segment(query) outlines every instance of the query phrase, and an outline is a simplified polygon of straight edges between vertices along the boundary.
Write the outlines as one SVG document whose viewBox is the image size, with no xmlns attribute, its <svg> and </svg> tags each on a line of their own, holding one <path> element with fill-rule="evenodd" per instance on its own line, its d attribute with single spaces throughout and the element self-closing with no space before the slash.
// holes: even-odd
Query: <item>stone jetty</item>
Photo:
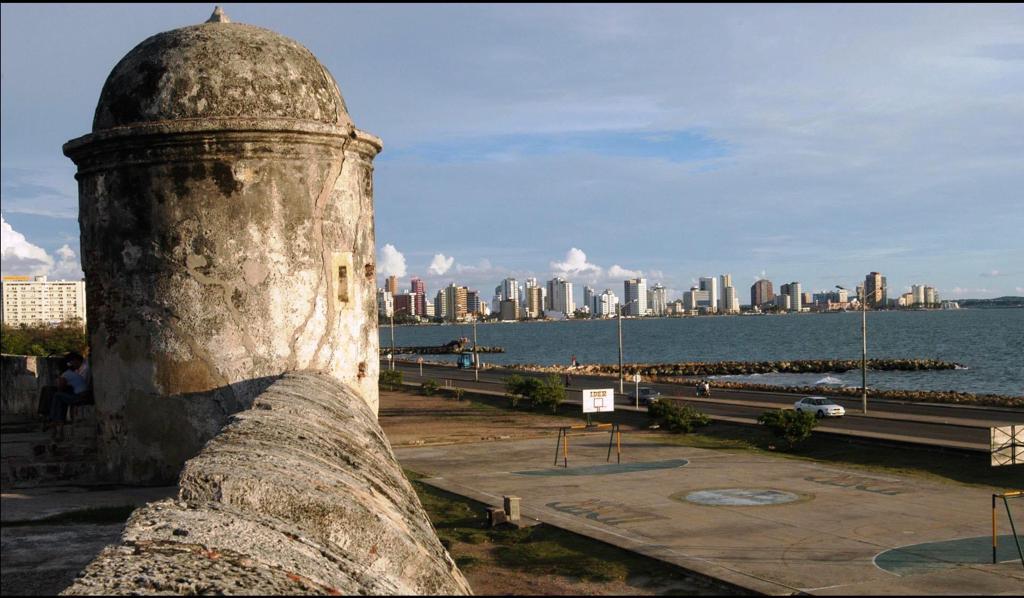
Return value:
<svg viewBox="0 0 1024 598">
<path fill-rule="evenodd" d="M 395 347 L 395 354 L 459 354 L 465 351 L 473 351 L 472 344 L 466 339 L 457 339 L 443 345 L 437 346 L 429 346 Z M 477 346 L 475 350 L 478 353 L 504 353 L 505 351 L 503 347 Z M 386 354 L 391 352 L 390 346 L 383 346 L 379 349 L 381 354 Z"/>
<path fill-rule="evenodd" d="M 748 362 L 744 361 L 695 362 L 649 364 L 627 364 L 623 368 L 628 374 L 682 376 L 745 375 L 771 373 L 840 373 L 861 368 L 861 360 L 847 360 L 826 359 L 822 360 L 793 360 Z M 932 359 L 869 359 L 867 363 L 868 369 L 892 371 L 948 370 L 965 367 L 960 364 Z M 618 365 L 579 365 L 574 371 L 584 374 L 618 373 Z"/>
</svg>

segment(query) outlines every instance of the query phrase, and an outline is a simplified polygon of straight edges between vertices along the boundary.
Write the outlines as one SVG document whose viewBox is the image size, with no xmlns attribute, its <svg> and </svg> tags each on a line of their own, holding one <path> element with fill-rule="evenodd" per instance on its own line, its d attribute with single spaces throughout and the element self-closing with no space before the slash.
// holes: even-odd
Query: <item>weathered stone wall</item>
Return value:
<svg viewBox="0 0 1024 598">
<path fill-rule="evenodd" d="M 43 386 L 55 385 L 57 378 L 62 371 L 63 357 L 43 357 L 3 354 L 0 358 L 0 413 L 4 416 L 36 416 L 40 391 Z"/>
<path fill-rule="evenodd" d="M 334 79 L 309 51 L 292 40 L 265 29 L 234 23 L 215 22 L 164 32 L 142 42 L 119 62 L 104 85 L 91 134 L 68 142 L 63 149 L 78 167 L 82 265 L 87 284 L 89 335 L 102 459 L 113 482 L 144 483 L 172 481 L 184 462 L 221 428 L 229 415 L 243 409 L 282 372 L 309 369 L 325 371 L 359 389 L 358 398 L 377 409 L 378 338 L 375 294 L 372 160 L 381 148 L 380 140 L 353 127 Z"/>
<path fill-rule="evenodd" d="M 288 373 L 259 396 L 251 409 L 239 414 L 183 469 L 178 498 L 152 503 L 132 514 L 123 534 L 121 545 L 105 549 L 64 593 L 68 595 L 125 594 L 470 594 L 470 588 L 439 540 L 369 407 L 355 389 L 319 372 Z"/>
</svg>

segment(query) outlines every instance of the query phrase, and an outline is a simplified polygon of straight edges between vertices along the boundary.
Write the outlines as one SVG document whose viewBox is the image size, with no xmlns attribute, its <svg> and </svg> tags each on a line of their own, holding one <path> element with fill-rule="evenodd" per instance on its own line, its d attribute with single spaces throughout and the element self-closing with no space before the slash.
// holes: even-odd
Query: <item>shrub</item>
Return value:
<svg viewBox="0 0 1024 598">
<path fill-rule="evenodd" d="M 798 412 L 794 410 L 786 410 L 765 411 L 758 419 L 758 423 L 764 425 L 777 437 L 785 441 L 787 449 L 792 449 L 810 437 L 812 430 L 817 425 L 817 420 L 814 415 L 808 412 Z"/>
<path fill-rule="evenodd" d="M 401 389 L 403 380 L 402 372 L 397 370 L 383 370 L 380 371 L 378 380 L 379 388 L 385 390 L 396 390 Z"/>
<path fill-rule="evenodd" d="M 693 432 L 695 428 L 705 426 L 711 422 L 709 417 L 691 406 L 678 404 L 668 400 L 657 400 L 650 404 L 648 411 L 649 417 L 657 422 L 661 427 L 676 433 L 688 433 Z"/>
<path fill-rule="evenodd" d="M 565 389 L 560 378 L 556 375 L 549 375 L 542 380 L 530 379 L 535 384 L 530 396 L 535 407 L 541 408 L 546 407 L 550 408 L 552 413 L 557 413 L 558 406 L 565 400 L 566 396 Z"/>
<path fill-rule="evenodd" d="M 541 383 L 538 379 L 531 377 L 523 377 L 516 374 L 504 379 L 506 390 L 506 394 L 513 408 L 517 407 L 521 399 L 527 399 L 533 401 L 538 394 Z"/>
<path fill-rule="evenodd" d="M 465 390 L 461 388 L 452 388 L 450 392 L 451 392 L 452 396 L 455 400 L 459 401 L 463 400 Z"/>
<path fill-rule="evenodd" d="M 436 380 L 432 379 L 428 379 L 421 384 L 420 393 L 426 396 L 431 396 L 435 394 L 439 388 Z"/>
</svg>

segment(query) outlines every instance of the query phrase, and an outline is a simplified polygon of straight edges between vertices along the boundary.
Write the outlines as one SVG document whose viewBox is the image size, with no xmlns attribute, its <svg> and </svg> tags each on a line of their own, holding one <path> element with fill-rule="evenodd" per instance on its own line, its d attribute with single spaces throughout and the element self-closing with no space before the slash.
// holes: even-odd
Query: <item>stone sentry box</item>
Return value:
<svg viewBox="0 0 1024 598">
<path fill-rule="evenodd" d="M 64 152 L 78 167 L 82 265 L 86 278 L 90 351 L 101 436 L 100 449 L 110 480 L 128 483 L 173 482 L 183 464 L 219 431 L 229 415 L 243 409 L 282 372 L 309 369 L 325 372 L 356 389 L 375 413 L 377 408 L 378 344 L 375 294 L 372 160 L 382 147 L 379 138 L 355 129 L 335 80 L 309 50 L 290 39 L 263 28 L 231 22 L 218 11 L 206 23 L 157 34 L 141 42 L 114 67 L 102 89 L 91 133 L 65 143 Z"/>
</svg>

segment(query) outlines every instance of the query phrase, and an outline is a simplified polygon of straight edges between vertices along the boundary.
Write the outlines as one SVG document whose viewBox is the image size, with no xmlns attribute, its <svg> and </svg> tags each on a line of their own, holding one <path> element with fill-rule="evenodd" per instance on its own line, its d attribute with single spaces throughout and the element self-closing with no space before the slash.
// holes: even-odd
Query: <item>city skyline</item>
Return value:
<svg viewBox="0 0 1024 598">
<path fill-rule="evenodd" d="M 564 277 L 621 294 L 621 280 L 640 277 L 662 282 L 673 296 L 686 291 L 696 278 L 731 271 L 739 294 L 761 274 L 777 282 L 800 280 L 807 290 L 853 284 L 874 269 L 906 284 L 932 284 L 945 299 L 1024 295 L 1024 212 L 1018 204 L 1024 177 L 1024 78 L 1024 12 L 1019 5 L 809 6 L 724 7 L 702 6 L 299 6 L 226 4 L 231 19 L 278 30 L 308 46 L 334 74 L 356 123 L 385 140 L 375 171 L 378 272 L 398 275 L 403 267 L 437 290 L 453 277 L 487 295 L 495 280 Z M 3 5 L 2 173 L 3 272 L 73 279 L 78 269 L 77 191 L 72 163 L 61 155 L 60 144 L 89 130 L 100 88 L 111 66 L 142 38 L 167 29 L 202 22 L 209 11 L 194 5 L 113 6 Z"/>
<path fill-rule="evenodd" d="M 535 277 L 521 282 L 511 277 L 498 282 L 490 303 L 480 297 L 480 291 L 451 280 L 437 291 L 433 304 L 427 297 L 424 282 L 414 275 L 408 289 L 395 294 L 396 276 L 388 276 L 377 290 L 378 313 L 383 317 L 404 313 L 421 317 L 460 320 L 451 316 L 452 310 L 442 306 L 440 313 L 435 306 L 452 302 L 449 293 L 458 288 L 461 294 L 462 316 L 499 317 L 503 320 L 544 318 L 560 314 L 573 318 L 581 312 L 591 317 L 607 317 L 617 314 L 620 306 L 625 317 L 713 314 L 735 315 L 743 312 L 782 311 L 791 312 L 859 309 L 861 300 L 865 300 L 870 309 L 958 307 L 955 300 L 944 299 L 934 286 L 923 284 L 910 284 L 905 293 L 889 286 L 885 275 L 873 270 L 865 275 L 863 282 L 850 288 L 837 284 L 830 289 L 805 289 L 799 280 L 780 284 L 776 295 L 773 281 L 760 277 L 746 290 L 736 290 L 730 273 L 698 278 L 690 289 L 674 297 L 659 281 L 652 284 L 644 277 L 623 280 L 621 299 L 608 286 L 603 290 L 557 276 L 541 286 Z M 740 296 L 750 296 L 750 302 L 741 301 Z M 416 306 L 425 303 L 426 309 Z"/>
</svg>

